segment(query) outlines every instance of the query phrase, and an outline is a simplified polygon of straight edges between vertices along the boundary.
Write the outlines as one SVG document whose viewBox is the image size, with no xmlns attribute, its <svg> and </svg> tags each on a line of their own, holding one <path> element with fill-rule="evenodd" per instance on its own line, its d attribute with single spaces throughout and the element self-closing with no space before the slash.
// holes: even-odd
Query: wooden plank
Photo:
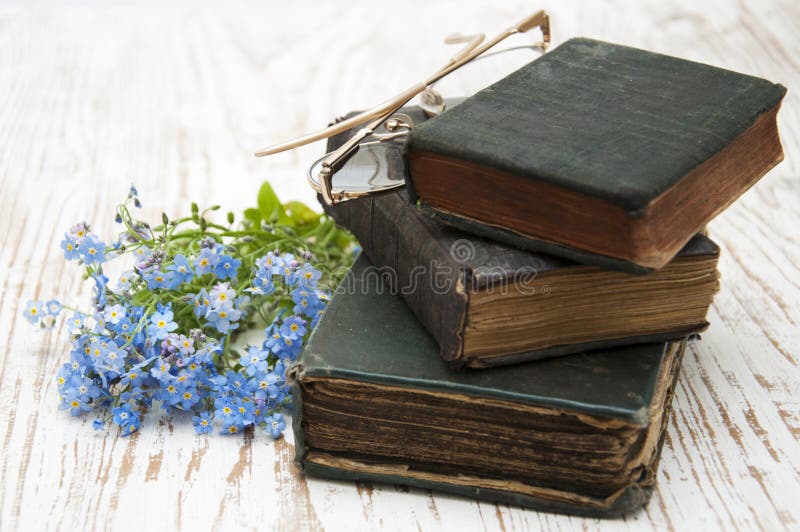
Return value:
<svg viewBox="0 0 800 532">
<path fill-rule="evenodd" d="M 274 443 L 262 433 L 247 438 L 195 437 L 187 418 L 150 415 L 137 436 L 127 439 L 91 430 L 91 424 L 58 412 L 54 374 L 68 352 L 65 330 L 37 334 L 20 316 L 26 299 L 51 297 L 83 302 L 91 290 L 78 279 L 75 265 L 64 265 L 58 245 L 62 232 L 75 221 L 87 218 L 104 236 L 114 234 L 112 207 L 132 180 L 140 187 L 148 217 L 185 212 L 189 201 L 220 203 L 236 212 L 251 203 L 259 181 L 269 177 L 282 197 L 316 201 L 304 182 L 305 167 L 322 149 L 318 144 L 263 161 L 250 156 L 257 147 L 324 125 L 334 116 L 379 101 L 437 67 L 452 51 L 440 44 L 440 37 L 453 31 L 495 31 L 531 8 L 528 2 L 439 4 L 417 0 L 398 5 L 358 0 L 344 6 L 296 2 L 278 7 L 250 1 L 223 8 L 210 5 L 76 6 L 0 7 L 0 352 L 0 529 L 256 528 L 287 530 L 396 528 L 490 530 L 633 528 L 792 529 L 800 523 L 800 304 L 799 187 L 800 104 L 794 87 L 800 86 L 800 41 L 795 37 L 800 5 L 787 0 L 734 4 L 722 1 L 541 3 L 553 14 L 556 43 L 576 34 L 639 46 L 766 77 L 790 87 L 779 120 L 787 160 L 710 225 L 713 237 L 721 244 L 723 285 L 710 314 L 711 329 L 688 351 L 664 450 L 657 494 L 646 510 L 621 520 L 601 521 L 546 514 L 402 488 L 304 479 L 293 466 L 293 437 Z"/>
</svg>

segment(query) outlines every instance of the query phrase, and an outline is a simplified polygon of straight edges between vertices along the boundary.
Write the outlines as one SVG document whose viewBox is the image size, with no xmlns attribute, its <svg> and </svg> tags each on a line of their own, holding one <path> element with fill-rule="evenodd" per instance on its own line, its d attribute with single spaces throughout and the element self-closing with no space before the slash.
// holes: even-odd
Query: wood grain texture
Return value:
<svg viewBox="0 0 800 532">
<path fill-rule="evenodd" d="M 69 351 L 64 329 L 37 334 L 20 315 L 26 299 L 51 297 L 83 302 L 91 290 L 77 278 L 77 266 L 64 264 L 58 244 L 64 229 L 77 220 L 88 219 L 103 236 L 113 234 L 112 207 L 132 180 L 139 186 L 148 217 L 185 212 L 191 199 L 239 210 L 251 203 L 259 181 L 269 177 L 282 197 L 315 202 L 304 181 L 305 168 L 322 149 L 319 144 L 264 160 L 250 156 L 255 149 L 326 124 L 333 116 L 379 101 L 433 69 L 453 52 L 439 43 L 451 31 L 496 31 L 536 5 L 521 1 L 437 3 L 417 1 L 400 4 L 362 1 L 324 5 L 296 2 L 276 7 L 248 0 L 223 7 L 185 3 L 164 7 L 151 3 L 134 6 L 81 3 L 76 6 L 0 6 L 0 442 L 0 530 L 189 529 L 265 528 L 282 530 L 393 529 L 515 530 L 538 529 L 797 529 L 800 524 L 800 206 L 800 40 L 797 36 L 800 5 L 790 0 L 757 2 L 632 1 L 540 2 L 552 13 L 555 43 L 580 35 L 651 49 L 761 76 L 789 87 L 779 119 L 787 159 L 710 226 L 721 247 L 722 289 L 708 317 L 712 328 L 687 352 L 663 455 L 657 493 L 647 509 L 625 519 L 606 522 L 539 513 L 401 488 L 306 480 L 294 469 L 291 437 L 275 443 L 261 433 L 251 438 L 196 437 L 188 419 L 149 416 L 138 434 L 128 439 L 92 431 L 91 424 L 58 412 L 54 374 Z"/>
</svg>

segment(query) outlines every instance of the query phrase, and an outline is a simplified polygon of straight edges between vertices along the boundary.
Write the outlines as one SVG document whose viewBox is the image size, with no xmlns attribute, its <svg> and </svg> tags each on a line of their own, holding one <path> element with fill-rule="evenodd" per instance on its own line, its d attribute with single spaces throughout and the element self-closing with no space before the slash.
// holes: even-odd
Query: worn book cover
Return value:
<svg viewBox="0 0 800 532">
<path fill-rule="evenodd" d="M 296 364 L 288 371 L 293 387 L 293 416 L 297 464 L 307 474 L 326 478 L 395 483 L 538 509 L 595 516 L 620 515 L 646 505 L 653 489 L 673 392 L 685 341 L 639 344 L 506 367 L 467 372 L 451 370 L 438 356 L 435 342 L 399 297 L 382 290 L 380 280 L 368 274 L 370 264 L 362 255 L 341 284 Z"/>
<path fill-rule="evenodd" d="M 374 274 L 387 281 L 389 289 L 401 296 L 439 344 L 441 356 L 454 367 L 485 367 L 535 360 L 603 347 L 680 338 L 707 327 L 706 314 L 720 283 L 716 266 L 720 250 L 709 238 L 698 234 L 670 264 L 648 276 L 636 275 L 585 265 L 551 255 L 520 250 L 515 247 L 471 235 L 435 220 L 410 204 L 404 191 L 356 199 L 330 206 L 322 204 L 327 213 L 356 236 L 375 269 Z M 348 132 L 331 139 L 328 150 L 333 149 L 347 138 Z M 403 110 L 420 123 L 422 113 L 415 108 Z M 397 172 L 402 172 L 402 160 L 396 162 Z"/>
<path fill-rule="evenodd" d="M 784 157 L 775 119 L 786 88 L 765 80 L 698 63 L 605 42 L 576 37 L 444 113 L 414 127 L 407 148 L 410 196 L 449 222 L 476 234 L 583 262 L 640 273 L 663 267 L 707 222 L 733 202 Z"/>
</svg>

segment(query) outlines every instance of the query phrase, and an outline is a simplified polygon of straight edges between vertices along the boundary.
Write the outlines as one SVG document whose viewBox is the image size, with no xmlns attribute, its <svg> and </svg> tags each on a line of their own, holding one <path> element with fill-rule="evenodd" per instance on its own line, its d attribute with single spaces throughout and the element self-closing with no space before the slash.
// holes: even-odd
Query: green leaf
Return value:
<svg viewBox="0 0 800 532">
<path fill-rule="evenodd" d="M 256 208 L 247 208 L 244 212 L 244 218 L 252 223 L 255 227 L 259 227 L 262 219 L 261 211 Z"/>
<path fill-rule="evenodd" d="M 320 219 L 320 215 L 303 203 L 298 201 L 290 201 L 284 204 L 284 207 L 288 212 L 289 217 L 295 225 L 310 226 L 315 226 L 319 224 Z"/>
<path fill-rule="evenodd" d="M 349 233 L 342 231 L 337 230 L 334 240 L 335 243 L 340 249 L 345 250 L 355 242 L 355 239 Z"/>
<path fill-rule="evenodd" d="M 258 208 L 261 213 L 262 218 L 267 221 L 276 221 L 281 224 L 288 225 L 292 224 L 291 220 L 288 216 L 274 191 L 269 183 L 265 181 L 260 188 L 257 199 Z"/>
</svg>

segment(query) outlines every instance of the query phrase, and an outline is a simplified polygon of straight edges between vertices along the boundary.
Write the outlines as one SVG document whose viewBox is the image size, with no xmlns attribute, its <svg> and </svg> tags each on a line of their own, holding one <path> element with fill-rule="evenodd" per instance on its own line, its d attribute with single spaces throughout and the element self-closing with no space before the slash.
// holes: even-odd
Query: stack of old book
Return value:
<svg viewBox="0 0 800 532">
<path fill-rule="evenodd" d="M 651 493 L 686 338 L 707 327 L 706 314 L 719 285 L 718 248 L 702 231 L 706 223 L 733 202 L 783 157 L 775 119 L 785 88 L 770 82 L 701 64 L 593 40 L 574 39 L 427 122 L 421 110 L 407 109 L 416 124 L 405 152 L 407 190 L 325 206 L 330 215 L 356 235 L 364 251 L 340 287 L 290 375 L 294 380 L 295 426 L 298 464 L 312 476 L 403 484 L 540 509 L 587 515 L 617 515 L 644 505 Z M 330 149 L 343 142 L 349 133 L 331 140 Z"/>
</svg>

